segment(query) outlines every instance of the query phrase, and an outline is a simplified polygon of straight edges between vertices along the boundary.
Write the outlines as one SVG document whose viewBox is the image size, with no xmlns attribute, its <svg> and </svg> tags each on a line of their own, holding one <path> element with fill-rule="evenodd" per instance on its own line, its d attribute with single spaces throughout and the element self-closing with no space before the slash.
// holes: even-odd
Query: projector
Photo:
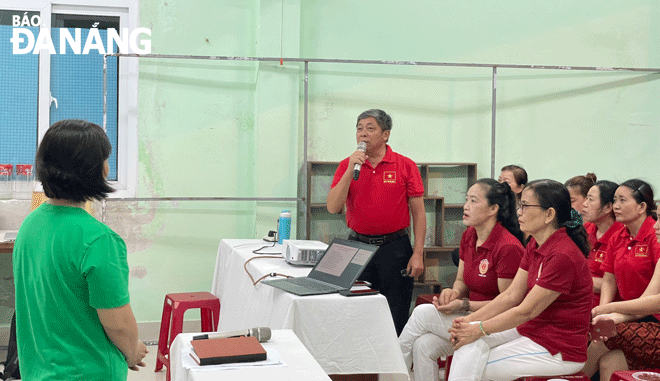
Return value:
<svg viewBox="0 0 660 381">
<path fill-rule="evenodd" d="M 283 255 L 287 263 L 299 266 L 314 266 L 324 253 L 328 245 L 320 241 L 304 240 L 283 240 Z"/>
</svg>

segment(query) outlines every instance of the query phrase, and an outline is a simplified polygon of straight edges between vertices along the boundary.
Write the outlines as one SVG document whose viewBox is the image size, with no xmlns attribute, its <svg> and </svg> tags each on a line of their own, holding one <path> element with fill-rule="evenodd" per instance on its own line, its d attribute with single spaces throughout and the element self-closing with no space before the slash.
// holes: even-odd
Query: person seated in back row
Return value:
<svg viewBox="0 0 660 381">
<path fill-rule="evenodd" d="M 571 207 L 577 211 L 581 216 L 583 213 L 583 205 L 591 188 L 597 180 L 596 174 L 588 173 L 585 175 L 575 176 L 571 178 L 564 183 L 568 190 L 571 198 Z"/>
<path fill-rule="evenodd" d="M 591 251 L 588 259 L 594 285 L 593 307 L 600 305 L 600 292 L 602 285 L 604 273 L 602 266 L 604 260 L 608 253 L 613 252 L 617 247 L 620 235 L 625 228 L 625 226 L 616 220 L 613 210 L 614 195 L 619 184 L 605 180 L 601 180 L 596 182 L 588 192 L 587 196 L 583 204 L 582 216 L 585 221 L 584 225 L 587 232 L 591 248 Z"/>
<path fill-rule="evenodd" d="M 524 187 L 528 181 L 528 177 L 527 173 L 524 168 L 516 165 L 506 165 L 501 169 L 501 173 L 498 179 L 499 182 L 506 182 L 511 188 L 516 195 L 519 204 L 522 191 Z"/>
</svg>

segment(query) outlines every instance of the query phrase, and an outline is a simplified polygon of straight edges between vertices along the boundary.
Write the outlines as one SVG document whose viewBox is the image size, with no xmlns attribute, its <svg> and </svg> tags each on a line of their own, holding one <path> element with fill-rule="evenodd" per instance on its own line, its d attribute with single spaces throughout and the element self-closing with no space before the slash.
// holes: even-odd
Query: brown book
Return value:
<svg viewBox="0 0 660 381">
<path fill-rule="evenodd" d="M 256 337 L 242 337 L 220 338 L 196 340 L 191 341 L 192 348 L 191 355 L 196 362 L 200 365 L 209 365 L 244 362 L 250 362 L 266 360 L 267 356 L 266 351 L 258 341 Z"/>
</svg>

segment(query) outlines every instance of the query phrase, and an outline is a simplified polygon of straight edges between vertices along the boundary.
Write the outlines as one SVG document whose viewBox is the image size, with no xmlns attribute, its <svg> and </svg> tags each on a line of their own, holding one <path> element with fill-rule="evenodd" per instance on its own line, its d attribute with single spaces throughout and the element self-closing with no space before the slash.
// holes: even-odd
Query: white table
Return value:
<svg viewBox="0 0 660 381">
<path fill-rule="evenodd" d="M 217 256 L 215 273 L 211 292 L 220 298 L 221 304 L 219 331 L 238 330 L 262 326 L 274 329 L 291 329 L 318 362 L 327 374 L 379 374 L 395 380 L 408 380 L 408 375 L 400 349 L 386 298 L 380 294 L 350 297 L 333 294 L 309 296 L 297 296 L 261 283 L 254 286 L 243 267 L 247 260 L 256 256 L 252 251 L 265 245 L 265 241 L 227 239 L 220 242 Z M 281 258 L 257 258 L 248 263 L 247 268 L 255 280 L 266 274 L 273 272 L 295 276 L 306 276 L 312 268 L 290 266 Z M 278 244 L 274 250 L 282 249 Z"/>
<path fill-rule="evenodd" d="M 184 367 L 184 359 L 189 358 L 190 342 L 195 333 L 183 333 L 178 335 L 172 344 L 170 352 L 172 361 L 171 376 L 173 381 L 198 381 L 225 380 L 229 381 L 262 380 L 280 381 L 293 380 L 330 381 L 330 379 L 291 330 L 273 330 L 271 340 L 261 344 L 266 350 L 275 349 L 281 358 L 285 366 L 248 366 L 236 369 L 225 369 L 215 366 L 201 366 L 195 365 L 188 368 Z"/>
</svg>

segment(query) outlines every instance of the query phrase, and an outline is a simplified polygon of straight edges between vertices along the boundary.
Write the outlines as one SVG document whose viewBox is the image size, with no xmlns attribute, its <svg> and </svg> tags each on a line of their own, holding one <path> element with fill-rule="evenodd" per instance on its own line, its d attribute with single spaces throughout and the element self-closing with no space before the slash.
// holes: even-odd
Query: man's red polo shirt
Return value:
<svg viewBox="0 0 660 381">
<path fill-rule="evenodd" d="M 408 227 L 410 223 L 409 198 L 423 196 L 424 192 L 423 184 L 418 167 L 411 159 L 396 153 L 387 144 L 385 157 L 373 168 L 368 160 L 362 166 L 360 176 L 357 181 L 351 180 L 346 202 L 346 215 L 348 227 L 360 234 L 367 235 L 378 235 L 389 234 Z M 337 184 L 347 169 L 349 159 L 347 158 L 341 161 L 333 179 L 332 188 Z"/>
</svg>

